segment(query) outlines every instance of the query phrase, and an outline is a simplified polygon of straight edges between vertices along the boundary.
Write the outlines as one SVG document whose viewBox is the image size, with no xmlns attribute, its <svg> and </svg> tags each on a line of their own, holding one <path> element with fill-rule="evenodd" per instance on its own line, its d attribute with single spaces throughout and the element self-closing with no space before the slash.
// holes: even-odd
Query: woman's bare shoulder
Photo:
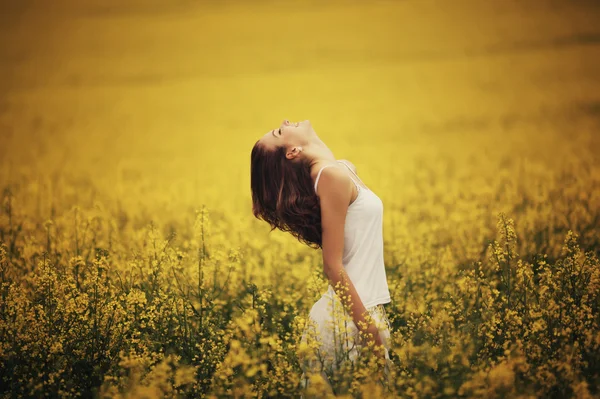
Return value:
<svg viewBox="0 0 600 399">
<path fill-rule="evenodd" d="M 341 161 L 347 163 L 356 174 L 357 172 L 355 165 L 353 163 L 346 159 L 341 159 L 338 161 Z"/>
</svg>

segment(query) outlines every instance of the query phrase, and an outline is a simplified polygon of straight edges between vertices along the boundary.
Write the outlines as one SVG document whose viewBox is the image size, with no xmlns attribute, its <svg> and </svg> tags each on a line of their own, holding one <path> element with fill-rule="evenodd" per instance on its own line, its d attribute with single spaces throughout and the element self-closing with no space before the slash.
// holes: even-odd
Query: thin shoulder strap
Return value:
<svg viewBox="0 0 600 399">
<path fill-rule="evenodd" d="M 337 160 L 337 162 L 341 162 L 342 163 L 357 177 L 359 181 L 364 184 L 360 178 L 352 169 L 347 163 L 341 160 Z M 366 188 L 366 185 L 365 186 Z"/>
<path fill-rule="evenodd" d="M 354 184 L 356 187 L 357 191 L 360 191 L 362 188 L 351 175 L 348 175 L 348 176 Z M 340 160 L 336 160 L 337 162 L 341 162 Z M 348 166 L 347 164 L 346 166 Z"/>
<path fill-rule="evenodd" d="M 314 187 L 315 191 L 315 194 L 317 191 L 317 186 L 321 173 L 325 167 L 332 166 L 332 164 L 328 164 L 328 165 L 323 166 L 319 171 L 316 178 Z"/>
</svg>

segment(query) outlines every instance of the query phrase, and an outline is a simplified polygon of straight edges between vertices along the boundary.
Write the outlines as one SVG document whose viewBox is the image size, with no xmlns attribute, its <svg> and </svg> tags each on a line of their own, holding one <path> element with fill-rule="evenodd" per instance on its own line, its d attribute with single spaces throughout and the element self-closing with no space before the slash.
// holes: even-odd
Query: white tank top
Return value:
<svg viewBox="0 0 600 399">
<path fill-rule="evenodd" d="M 359 191 L 356 199 L 349 205 L 346 216 L 344 231 L 344 246 L 342 262 L 349 277 L 354 285 L 361 300 L 366 308 L 391 302 L 390 294 L 387 282 L 383 252 L 383 204 L 380 198 L 369 189 L 359 185 L 354 178 L 349 175 Z M 319 171 L 315 181 L 315 194 L 317 191 L 317 184 L 322 170 L 332 164 L 323 166 Z M 336 160 L 342 163 L 362 182 L 356 173 L 344 161 Z M 334 293 L 333 287 L 329 285 L 328 290 Z"/>
</svg>

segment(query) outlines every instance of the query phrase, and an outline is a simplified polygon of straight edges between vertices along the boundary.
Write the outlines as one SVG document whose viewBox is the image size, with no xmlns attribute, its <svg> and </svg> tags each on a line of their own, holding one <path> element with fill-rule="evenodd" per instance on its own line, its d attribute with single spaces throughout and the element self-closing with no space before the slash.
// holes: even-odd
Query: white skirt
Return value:
<svg viewBox="0 0 600 399">
<path fill-rule="evenodd" d="M 320 374 L 325 382 L 330 385 L 329 377 L 338 370 L 344 362 L 354 362 L 359 355 L 362 346 L 356 325 L 344 308 L 333 288 L 330 284 L 328 289 L 316 303 L 311 308 L 308 319 L 301 338 L 301 346 L 308 346 L 305 352 L 299 355 L 303 372 L 300 384 L 303 389 L 307 388 L 309 383 L 309 374 Z M 385 353 L 386 364 L 384 370 L 387 377 L 393 364 L 389 355 L 391 340 L 390 334 L 391 326 L 383 305 L 379 304 L 366 309 L 379 331 Z"/>
</svg>

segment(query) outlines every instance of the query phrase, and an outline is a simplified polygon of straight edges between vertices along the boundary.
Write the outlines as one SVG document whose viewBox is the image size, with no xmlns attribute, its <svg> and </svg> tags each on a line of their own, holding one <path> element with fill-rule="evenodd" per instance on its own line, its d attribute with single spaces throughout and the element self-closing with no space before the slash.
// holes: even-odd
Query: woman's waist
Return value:
<svg viewBox="0 0 600 399">
<path fill-rule="evenodd" d="M 376 324 L 383 323 L 383 325 L 379 324 L 379 328 L 384 327 L 390 327 L 390 322 L 387 315 L 384 304 L 390 302 L 388 296 L 386 302 L 378 303 L 374 305 L 366 306 L 365 308 L 369 314 L 376 322 Z M 327 303 L 331 304 L 333 302 L 337 303 L 343 308 L 342 304 L 331 285 L 328 285 L 328 290 L 321 296 L 327 298 Z M 348 314 L 347 312 L 344 308 L 344 313 Z"/>
<path fill-rule="evenodd" d="M 376 294 L 370 295 L 361 294 L 359 291 L 359 296 L 364 305 L 366 310 L 373 309 L 379 307 L 382 309 L 384 304 L 390 302 L 389 290 L 385 290 L 387 291 Z M 323 295 L 331 300 L 339 301 L 339 297 L 330 283 L 327 290 Z M 381 303 L 377 303 L 370 305 L 371 302 L 379 300 L 383 301 Z"/>
</svg>

